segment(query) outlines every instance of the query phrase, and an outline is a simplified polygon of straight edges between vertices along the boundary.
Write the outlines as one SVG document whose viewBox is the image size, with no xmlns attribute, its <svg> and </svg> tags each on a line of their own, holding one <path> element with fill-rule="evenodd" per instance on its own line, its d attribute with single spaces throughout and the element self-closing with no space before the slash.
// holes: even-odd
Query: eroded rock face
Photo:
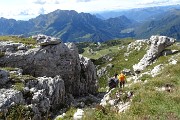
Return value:
<svg viewBox="0 0 180 120">
<path fill-rule="evenodd" d="M 63 104 L 65 104 L 65 89 L 64 82 L 59 75 L 53 78 L 51 77 L 47 77 L 43 76 L 45 77 L 39 77 L 35 80 L 32 80 L 26 83 L 26 87 L 24 89 L 24 94 L 26 94 L 26 92 L 30 92 L 33 95 L 32 98 L 28 99 L 31 101 L 28 103 L 32 103 L 34 108 L 35 106 L 39 112 L 33 111 L 36 113 L 41 112 L 46 113 L 51 108 L 52 110 L 57 108 L 59 106 Z"/>
<path fill-rule="evenodd" d="M 175 39 L 165 36 L 151 36 L 150 40 L 148 41 L 152 44 L 151 45 L 149 49 L 142 59 L 141 59 L 139 63 L 134 65 L 133 68 L 135 72 L 141 71 L 143 70 L 149 65 L 158 57 L 160 56 L 162 51 L 167 47 L 171 45 L 175 42 Z"/>
<path fill-rule="evenodd" d="M 87 58 L 82 56 L 83 55 L 79 55 L 80 59 L 81 70 L 81 74 L 79 75 L 81 75 L 80 79 L 79 90 L 84 90 L 88 92 L 86 93 L 90 93 L 95 94 L 97 92 L 98 84 L 97 80 L 96 69 L 94 65 L 90 60 L 90 59 Z M 84 92 L 80 91 L 78 92 L 82 93 Z"/>
<path fill-rule="evenodd" d="M 4 56 L 0 58 L 0 66 L 17 67 L 23 69 L 23 73 L 25 74 L 29 74 L 36 77 L 40 77 L 44 76 L 51 77 L 55 77 L 56 75 L 60 75 L 63 80 L 64 80 L 66 92 L 75 95 L 81 95 L 85 94 L 89 92 L 94 94 L 97 90 L 97 85 L 96 70 L 93 64 L 90 60 L 86 59 L 83 56 L 79 57 L 78 50 L 76 46 L 72 43 L 69 43 L 65 44 L 61 42 L 57 44 L 46 44 L 45 46 L 41 47 L 37 47 L 33 49 L 24 50 L 24 51 L 15 49 L 17 50 L 6 51 Z M 15 43 L 8 42 L 8 44 L 0 44 L 0 47 L 8 49 L 9 48 L 13 48 L 14 44 Z M 47 39 L 43 36 L 40 36 L 44 39 Z"/>
</svg>

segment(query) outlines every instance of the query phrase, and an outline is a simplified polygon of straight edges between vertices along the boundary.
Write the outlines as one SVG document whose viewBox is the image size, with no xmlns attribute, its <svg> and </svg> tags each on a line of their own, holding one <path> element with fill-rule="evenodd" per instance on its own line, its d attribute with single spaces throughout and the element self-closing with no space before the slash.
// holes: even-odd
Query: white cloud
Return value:
<svg viewBox="0 0 180 120">
<path fill-rule="evenodd" d="M 144 0 L 140 2 L 137 4 L 144 5 L 156 5 L 159 4 L 157 5 L 162 4 L 166 4 L 171 0 Z"/>
<path fill-rule="evenodd" d="M 29 3 L 37 4 L 41 5 L 48 4 L 62 4 L 66 2 L 68 3 L 72 1 L 76 1 L 74 0 L 69 0 L 71 1 L 65 0 L 29 0 Z"/>
<path fill-rule="evenodd" d="M 121 9 L 127 9 L 141 7 L 148 7 L 160 5 L 168 5 L 180 3 L 180 0 L 18 0 L 17 2 L 14 0 L 15 1 L 10 0 L 6 0 L 0 3 L 0 17 L 10 18 L 21 19 L 25 16 L 26 20 L 29 15 L 29 18 L 38 16 L 40 14 L 46 14 L 53 11 L 57 9 L 66 10 L 75 10 L 78 12 L 93 12 L 110 10 Z M 4 3 L 7 2 L 6 4 Z"/>
<path fill-rule="evenodd" d="M 89 2 L 94 0 L 75 0 L 78 2 Z"/>
<path fill-rule="evenodd" d="M 46 3 L 46 0 L 33 0 L 32 2 L 36 4 L 41 4 L 41 5 Z"/>
</svg>

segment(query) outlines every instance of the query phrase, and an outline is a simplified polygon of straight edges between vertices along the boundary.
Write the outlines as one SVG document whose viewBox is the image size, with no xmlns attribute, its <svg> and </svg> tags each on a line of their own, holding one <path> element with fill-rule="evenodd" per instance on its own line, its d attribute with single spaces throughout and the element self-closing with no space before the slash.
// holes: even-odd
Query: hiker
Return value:
<svg viewBox="0 0 180 120">
<path fill-rule="evenodd" d="M 113 76 L 115 77 L 110 78 L 108 82 L 109 86 L 109 90 L 111 90 L 113 88 L 117 87 L 119 82 L 118 79 L 118 74 L 117 73 Z"/>
<path fill-rule="evenodd" d="M 121 89 L 123 87 L 124 89 L 125 81 L 125 76 L 122 71 L 121 72 L 118 78 L 119 78 L 120 86 Z"/>
<path fill-rule="evenodd" d="M 118 78 L 118 75 L 117 72 L 114 76 L 114 80 L 116 84 L 116 87 L 118 87 L 119 82 Z"/>
</svg>

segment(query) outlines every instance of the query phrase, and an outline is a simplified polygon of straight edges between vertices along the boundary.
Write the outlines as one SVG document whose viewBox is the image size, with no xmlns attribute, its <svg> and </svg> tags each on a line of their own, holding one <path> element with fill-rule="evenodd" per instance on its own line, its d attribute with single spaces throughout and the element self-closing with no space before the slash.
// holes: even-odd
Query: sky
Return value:
<svg viewBox="0 0 180 120">
<path fill-rule="evenodd" d="M 173 5 L 180 4 L 180 0 L 0 0 L 0 17 L 8 18 L 8 19 L 12 18 L 18 20 L 27 20 L 31 18 L 35 18 L 37 16 L 41 14 L 46 14 L 53 11 L 58 9 L 65 10 L 74 10 L 78 12 L 99 13 L 97 12 L 108 11 L 125 9 L 138 8 L 147 7 L 158 6 Z"/>
</svg>

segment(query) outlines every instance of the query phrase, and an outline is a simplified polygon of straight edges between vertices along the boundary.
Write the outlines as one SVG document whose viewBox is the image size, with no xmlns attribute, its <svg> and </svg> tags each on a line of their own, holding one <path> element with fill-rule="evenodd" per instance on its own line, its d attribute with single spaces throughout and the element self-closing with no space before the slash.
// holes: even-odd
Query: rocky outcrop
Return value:
<svg viewBox="0 0 180 120">
<path fill-rule="evenodd" d="M 14 43 L 11 41 L 1 41 L 0 44 L 0 51 L 3 52 L 9 53 L 7 52 L 12 53 L 22 50 L 21 51 L 23 50 L 28 51 L 26 50 L 30 48 L 30 47 L 21 43 Z"/>
<path fill-rule="evenodd" d="M 9 79 L 8 76 L 9 78 L 9 73 L 8 72 L 4 70 L 0 70 L 0 85 L 2 85 L 6 84 L 9 80 Z"/>
<path fill-rule="evenodd" d="M 139 72 L 143 70 L 149 65 L 157 58 L 161 55 L 162 51 L 167 47 L 171 45 L 175 42 L 175 39 L 165 36 L 151 36 L 150 40 L 149 41 L 151 45 L 149 49 L 142 59 L 141 59 L 139 63 L 134 65 L 133 68 L 135 72 Z"/>
<path fill-rule="evenodd" d="M 160 75 L 160 71 L 161 72 L 163 68 L 163 64 L 160 64 L 156 66 L 152 69 L 151 73 L 152 77 L 154 77 L 158 75 L 159 73 Z"/>
<path fill-rule="evenodd" d="M 130 102 L 131 102 L 133 95 L 134 97 L 133 92 L 129 91 L 128 92 L 126 91 L 127 92 L 120 91 L 116 91 L 116 93 L 115 98 L 111 98 L 110 95 L 111 94 L 113 93 L 111 92 L 115 92 L 115 88 L 111 89 L 108 93 L 104 95 L 103 99 L 102 99 L 100 104 L 103 108 L 104 107 L 108 105 L 112 108 L 111 109 L 119 113 L 126 111 L 130 106 Z"/>
<path fill-rule="evenodd" d="M 59 44 L 61 42 L 59 38 L 57 38 L 53 37 L 40 34 L 36 35 L 31 37 L 34 39 L 36 39 L 38 44 L 42 46 L 53 45 Z"/>
<path fill-rule="evenodd" d="M 15 69 L 8 71 L 0 70 L 0 85 L 9 84 L 1 87 L 0 92 L 0 110 L 7 109 L 15 104 L 15 105 L 19 103 L 24 105 L 32 110 L 34 114 L 33 119 L 42 119 L 43 116 L 49 114 L 51 111 L 56 110 L 63 105 L 68 104 L 72 102 L 68 97 L 68 95 L 72 95 L 74 97 L 78 96 L 82 96 L 92 94 L 96 94 L 98 85 L 97 80 L 96 73 L 96 69 L 93 63 L 89 59 L 82 56 L 78 54 L 78 50 L 74 43 L 68 43 L 64 44 L 58 39 L 43 35 L 40 35 L 32 37 L 37 39 L 38 44 L 32 49 L 27 45 L 20 43 L 15 43 L 11 41 L 6 41 L 0 42 L 0 52 L 4 52 L 4 55 L 0 57 L 0 67 L 11 67 Z M 21 85 L 21 91 L 14 90 L 11 88 L 15 88 L 16 85 L 16 76 Z M 26 80 L 23 78 L 23 73 L 34 76 L 30 79 Z M 13 75 L 15 78 L 9 78 L 9 74 Z"/>
<path fill-rule="evenodd" d="M 77 47 L 72 43 L 69 43 L 65 44 L 61 42 L 52 45 L 50 42 L 56 40 L 43 35 L 37 37 L 38 40 L 46 41 L 45 44 L 40 42 L 41 47 L 37 47 L 33 49 L 24 50 L 24 51 L 16 49 L 12 49 L 12 48 L 17 47 L 23 45 L 21 44 L 17 44 L 9 42 L 8 43 L 4 42 L 0 44 L 0 48 L 5 48 L 0 50 L 6 53 L 5 54 L 4 56 L 0 58 L 0 66 L 17 67 L 23 69 L 23 73 L 25 74 L 29 74 L 36 77 L 40 77 L 44 76 L 51 77 L 55 77 L 56 75 L 60 75 L 63 80 L 64 79 L 66 92 L 70 93 L 74 95 L 81 95 L 90 92 L 94 94 L 97 90 L 97 86 L 96 81 L 97 81 L 96 74 L 96 70 L 92 62 L 86 58 L 80 57 L 79 56 Z M 9 47 L 12 51 L 6 51 Z"/>
<path fill-rule="evenodd" d="M 17 104 L 23 104 L 25 102 L 23 98 L 23 96 L 21 92 L 13 89 L 6 89 L 2 88 L 1 90 L 0 88 L 0 112 L 4 112 L 2 111 L 6 110 L 11 106 Z"/>
<path fill-rule="evenodd" d="M 143 50 L 142 49 L 145 44 L 147 44 L 148 39 L 147 41 L 147 39 L 142 39 L 144 40 L 137 40 L 133 42 L 130 43 L 127 47 L 127 51 L 128 52 L 124 53 L 124 57 L 128 57 L 134 50 L 137 51 Z"/>
</svg>

